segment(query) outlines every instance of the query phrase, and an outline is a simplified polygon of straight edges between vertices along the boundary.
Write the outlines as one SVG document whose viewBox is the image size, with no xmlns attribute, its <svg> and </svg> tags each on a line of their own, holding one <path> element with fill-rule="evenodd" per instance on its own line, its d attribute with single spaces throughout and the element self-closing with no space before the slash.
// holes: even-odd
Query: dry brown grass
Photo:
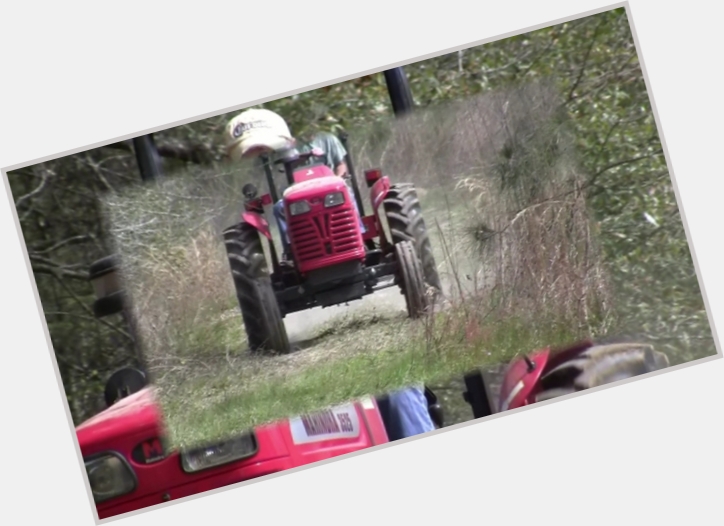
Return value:
<svg viewBox="0 0 724 526">
<path fill-rule="evenodd" d="M 126 194 L 109 196 L 105 203 L 111 232 L 122 261 L 122 272 L 146 360 L 152 376 L 169 372 L 182 363 L 197 360 L 208 352 L 239 353 L 245 345 L 243 330 L 235 335 L 239 341 L 230 341 L 226 338 L 215 338 L 214 331 L 221 315 L 236 306 L 235 294 L 220 230 L 236 216 L 235 203 L 228 190 L 233 174 L 222 177 L 190 173 Z"/>
<path fill-rule="evenodd" d="M 488 298 L 488 307 L 503 315 L 517 316 L 522 313 L 555 318 L 594 333 L 602 332 L 611 322 L 612 302 L 610 281 L 604 269 L 594 221 L 584 196 L 585 177 L 579 170 L 574 144 L 557 92 L 545 83 L 537 83 L 449 104 L 411 115 L 400 121 L 380 123 L 370 127 L 352 146 L 360 165 L 379 166 L 395 180 L 409 180 L 438 192 L 440 215 L 427 214 L 428 226 L 435 231 L 438 257 L 457 296 L 464 299 L 463 284 L 471 274 L 474 282 L 472 295 Z M 448 211 L 459 212 L 453 220 L 446 216 Z M 446 224 L 438 229 L 435 223 L 444 219 Z"/>
</svg>

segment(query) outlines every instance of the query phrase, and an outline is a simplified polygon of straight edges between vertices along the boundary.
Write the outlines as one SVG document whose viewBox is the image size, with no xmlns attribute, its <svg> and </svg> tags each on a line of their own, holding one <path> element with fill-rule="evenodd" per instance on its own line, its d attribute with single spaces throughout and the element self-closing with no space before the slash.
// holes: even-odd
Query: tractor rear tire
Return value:
<svg viewBox="0 0 724 526">
<path fill-rule="evenodd" d="M 426 311 L 429 304 L 427 291 L 422 266 L 413 244 L 409 241 L 403 241 L 395 245 L 396 258 L 398 263 L 399 273 L 398 277 L 401 290 L 405 297 L 409 317 L 415 319 L 421 317 Z"/>
<path fill-rule="evenodd" d="M 420 203 L 414 186 L 410 184 L 392 184 L 383 203 L 393 245 L 407 240 L 413 244 L 421 261 L 426 284 L 436 290 L 436 294 L 443 291 L 427 229 L 423 217 Z"/>
<path fill-rule="evenodd" d="M 251 225 L 243 222 L 227 229 L 224 233 L 225 244 L 238 300 L 248 339 L 249 347 L 252 352 L 270 351 L 282 354 L 290 352 L 291 348 L 282 316 L 272 285 L 265 256 L 258 231 Z"/>
<path fill-rule="evenodd" d="M 604 345 L 595 345 L 574 358 L 560 365 L 549 372 L 541 379 L 541 390 L 535 401 L 542 401 L 614 382 L 620 380 L 637 376 L 668 367 L 669 363 L 668 357 L 663 353 L 655 350 L 651 345 L 635 343 L 619 343 Z"/>
</svg>

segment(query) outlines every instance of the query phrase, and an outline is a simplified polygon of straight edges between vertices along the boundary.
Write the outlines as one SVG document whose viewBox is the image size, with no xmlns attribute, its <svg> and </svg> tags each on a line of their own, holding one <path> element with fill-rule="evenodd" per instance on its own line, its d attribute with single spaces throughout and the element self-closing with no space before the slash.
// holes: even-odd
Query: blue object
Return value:
<svg viewBox="0 0 724 526">
<path fill-rule="evenodd" d="M 379 400 L 378 404 L 384 421 L 389 440 L 393 441 L 421 434 L 435 430 L 435 426 L 431 419 L 423 385 L 390 393 L 386 398 Z"/>
</svg>

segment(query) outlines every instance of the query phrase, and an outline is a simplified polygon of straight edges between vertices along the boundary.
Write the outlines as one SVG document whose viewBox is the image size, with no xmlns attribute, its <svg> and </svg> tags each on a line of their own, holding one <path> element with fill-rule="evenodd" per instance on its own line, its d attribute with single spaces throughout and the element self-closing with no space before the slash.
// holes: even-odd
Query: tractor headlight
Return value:
<svg viewBox="0 0 724 526">
<path fill-rule="evenodd" d="M 226 464 L 246 458 L 250 457 L 256 454 L 258 450 L 256 439 L 253 433 L 247 433 L 238 437 L 206 447 L 201 447 L 186 451 L 181 452 L 181 461 L 183 470 L 188 473 L 192 473 Z"/>
<path fill-rule="evenodd" d="M 108 453 L 101 456 L 91 459 L 85 461 L 86 471 L 95 503 L 99 503 L 110 499 L 116 497 L 128 494 L 135 490 L 136 486 L 136 479 L 134 474 L 127 462 L 123 458 L 116 454 L 112 453 Z"/>
<path fill-rule="evenodd" d="M 332 207 L 337 206 L 345 202 L 344 193 L 342 192 L 336 192 L 325 195 L 324 206 L 327 207 Z"/>
<path fill-rule="evenodd" d="M 300 201 L 289 203 L 289 210 L 291 215 L 294 216 L 302 214 L 310 211 L 310 204 L 305 200 Z"/>
</svg>

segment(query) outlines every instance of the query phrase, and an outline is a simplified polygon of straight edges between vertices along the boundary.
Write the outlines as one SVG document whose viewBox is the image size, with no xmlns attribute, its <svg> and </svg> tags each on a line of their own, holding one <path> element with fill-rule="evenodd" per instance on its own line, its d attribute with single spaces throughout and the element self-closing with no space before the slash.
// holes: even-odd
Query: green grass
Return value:
<svg viewBox="0 0 724 526">
<path fill-rule="evenodd" d="M 307 359 L 286 370 L 278 368 L 267 375 L 247 365 L 247 371 L 241 370 L 231 361 L 228 367 L 210 367 L 214 374 L 205 374 L 198 370 L 162 393 L 163 409 L 170 440 L 174 447 L 184 447 L 237 434 L 259 425 L 305 413 L 365 396 L 379 394 L 417 383 L 443 382 L 463 371 L 508 361 L 520 352 L 549 345 L 563 344 L 579 337 L 560 323 L 516 319 L 482 322 L 478 319 L 467 319 L 462 309 L 454 307 L 427 320 L 412 321 L 401 317 L 386 318 L 374 315 L 361 315 L 331 322 L 318 331 L 318 359 Z M 233 333 L 236 319 L 225 325 Z"/>
</svg>

